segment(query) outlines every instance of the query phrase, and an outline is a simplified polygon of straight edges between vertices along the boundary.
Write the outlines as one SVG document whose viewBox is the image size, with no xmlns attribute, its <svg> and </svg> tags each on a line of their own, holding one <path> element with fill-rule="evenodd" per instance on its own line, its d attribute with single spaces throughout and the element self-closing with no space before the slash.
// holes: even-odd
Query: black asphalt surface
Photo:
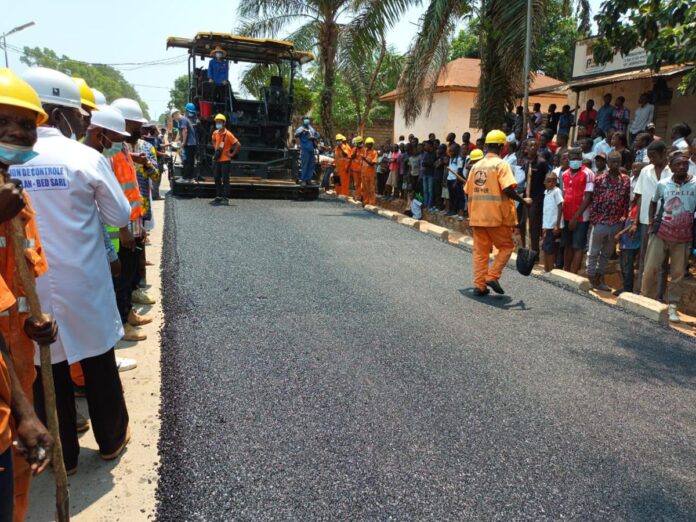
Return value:
<svg viewBox="0 0 696 522">
<path fill-rule="evenodd" d="M 207 200 L 168 200 L 165 236 L 161 473 L 158 494 L 158 519 L 167 521 L 276 520 L 696 520 L 696 347 L 694 341 L 648 321 L 538 279 L 507 270 L 502 281 L 506 297 L 473 298 L 470 253 L 339 201 L 233 201 L 232 207 L 210 207 Z"/>
</svg>

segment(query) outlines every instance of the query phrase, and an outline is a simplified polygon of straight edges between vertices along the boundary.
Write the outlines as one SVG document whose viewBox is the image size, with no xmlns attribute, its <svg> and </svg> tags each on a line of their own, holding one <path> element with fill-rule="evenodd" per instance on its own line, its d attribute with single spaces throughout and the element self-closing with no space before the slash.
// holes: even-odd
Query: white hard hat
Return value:
<svg viewBox="0 0 696 522">
<path fill-rule="evenodd" d="M 138 102 L 132 99 L 124 98 L 120 98 L 113 101 L 110 106 L 120 111 L 124 118 L 127 120 L 135 121 L 141 123 L 146 123 L 149 121 L 144 118 L 143 112 Z"/>
<path fill-rule="evenodd" d="M 177 113 L 180 113 L 180 110 L 175 108 L 173 108 L 170 112 L 170 116 L 172 116 Z"/>
<path fill-rule="evenodd" d="M 96 104 L 99 105 L 106 105 L 107 103 L 106 99 L 103 93 L 95 88 L 91 88 L 96 100 Z"/>
<path fill-rule="evenodd" d="M 74 108 L 82 110 L 80 92 L 79 88 L 72 78 L 61 72 L 52 69 L 41 67 L 34 67 L 26 70 L 21 76 L 37 93 L 42 103 L 66 107 Z"/>
<path fill-rule="evenodd" d="M 107 105 L 98 105 L 98 111 L 92 112 L 91 126 L 99 127 L 116 133 L 126 137 L 131 136 L 126 130 L 126 123 L 125 119 L 119 110 Z"/>
</svg>

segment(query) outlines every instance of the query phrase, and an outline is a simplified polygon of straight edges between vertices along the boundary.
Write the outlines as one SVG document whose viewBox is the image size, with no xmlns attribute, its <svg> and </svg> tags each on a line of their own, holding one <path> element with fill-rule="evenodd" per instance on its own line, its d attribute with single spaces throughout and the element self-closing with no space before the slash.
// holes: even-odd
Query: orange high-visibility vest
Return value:
<svg viewBox="0 0 696 522">
<path fill-rule="evenodd" d="M 361 147 L 357 147 L 353 150 L 356 154 L 355 157 L 350 162 L 350 170 L 355 173 L 360 173 L 362 170 L 362 163 L 361 159 L 365 152 L 365 146 Z"/>
<path fill-rule="evenodd" d="M 141 196 L 136 173 L 135 165 L 129 152 L 125 150 L 114 155 L 111 159 L 112 168 L 118 181 L 123 191 L 131 206 L 131 210 L 130 221 L 135 221 L 143 215 L 144 210 L 142 204 Z"/>
</svg>

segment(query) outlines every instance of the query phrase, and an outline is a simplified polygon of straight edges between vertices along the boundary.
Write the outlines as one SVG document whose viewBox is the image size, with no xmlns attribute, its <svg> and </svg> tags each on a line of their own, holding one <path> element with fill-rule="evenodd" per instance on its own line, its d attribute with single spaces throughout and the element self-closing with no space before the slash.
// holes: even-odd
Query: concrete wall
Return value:
<svg viewBox="0 0 696 522">
<path fill-rule="evenodd" d="M 654 121 L 656 128 L 656 134 L 664 138 L 666 142 L 670 143 L 671 126 L 678 122 L 685 121 L 690 125 L 692 129 L 696 130 L 696 96 L 682 96 L 676 91 L 679 83 L 679 78 L 670 78 L 667 85 L 673 90 L 672 101 L 656 104 Z M 624 96 L 632 118 L 641 93 L 652 91 L 654 81 L 650 77 L 635 80 L 626 81 L 589 89 L 580 93 L 579 104 L 583 111 L 587 100 L 593 99 L 597 109 L 602 103 L 602 99 L 605 93 L 611 93 L 613 97 Z M 569 105 L 574 106 L 576 98 L 575 92 L 568 95 Z"/>
<path fill-rule="evenodd" d="M 422 113 L 412 125 L 407 125 L 402 114 L 402 100 L 396 100 L 393 135 L 395 139 L 402 135 L 407 136 L 412 133 L 420 139 L 426 139 L 429 133 L 434 132 L 439 139 L 443 140 L 449 132 L 454 132 L 459 140 L 464 132 L 470 132 L 472 136 L 472 141 L 481 135 L 481 129 L 474 127 L 471 119 L 472 109 L 475 105 L 476 92 L 460 91 L 449 91 L 435 94 L 430 114 Z M 542 104 L 542 108 L 545 112 L 551 103 L 556 103 L 560 107 L 567 102 L 566 94 L 553 94 L 547 95 L 530 97 L 530 109 L 536 101 Z"/>
</svg>

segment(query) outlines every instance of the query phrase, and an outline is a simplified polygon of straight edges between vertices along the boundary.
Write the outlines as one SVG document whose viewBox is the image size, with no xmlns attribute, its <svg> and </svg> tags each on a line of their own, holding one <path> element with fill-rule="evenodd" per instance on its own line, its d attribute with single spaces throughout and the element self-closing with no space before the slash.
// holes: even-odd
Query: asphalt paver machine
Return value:
<svg viewBox="0 0 696 522">
<path fill-rule="evenodd" d="M 221 113 L 225 115 L 228 127 L 242 145 L 240 152 L 231 165 L 231 191 L 233 197 L 256 197 L 312 199 L 318 197 L 318 185 L 302 187 L 299 183 L 299 150 L 289 146 L 293 103 L 293 81 L 297 68 L 313 60 L 312 53 L 295 50 L 292 43 L 278 40 L 250 38 L 221 33 L 197 33 L 194 38 L 170 37 L 167 41 L 167 48 L 184 48 L 188 53 L 189 101 L 198 109 L 196 127 L 199 142 L 196 161 L 197 183 L 188 183 L 175 178 L 172 182 L 174 195 L 208 197 L 216 196 L 213 175 L 213 147 L 211 141 L 215 115 Z M 261 89 L 257 99 L 242 99 L 236 96 L 230 83 L 224 86 L 212 86 L 208 81 L 207 62 L 215 48 L 223 49 L 231 69 L 238 64 L 262 64 L 272 69 L 269 84 Z"/>
</svg>

